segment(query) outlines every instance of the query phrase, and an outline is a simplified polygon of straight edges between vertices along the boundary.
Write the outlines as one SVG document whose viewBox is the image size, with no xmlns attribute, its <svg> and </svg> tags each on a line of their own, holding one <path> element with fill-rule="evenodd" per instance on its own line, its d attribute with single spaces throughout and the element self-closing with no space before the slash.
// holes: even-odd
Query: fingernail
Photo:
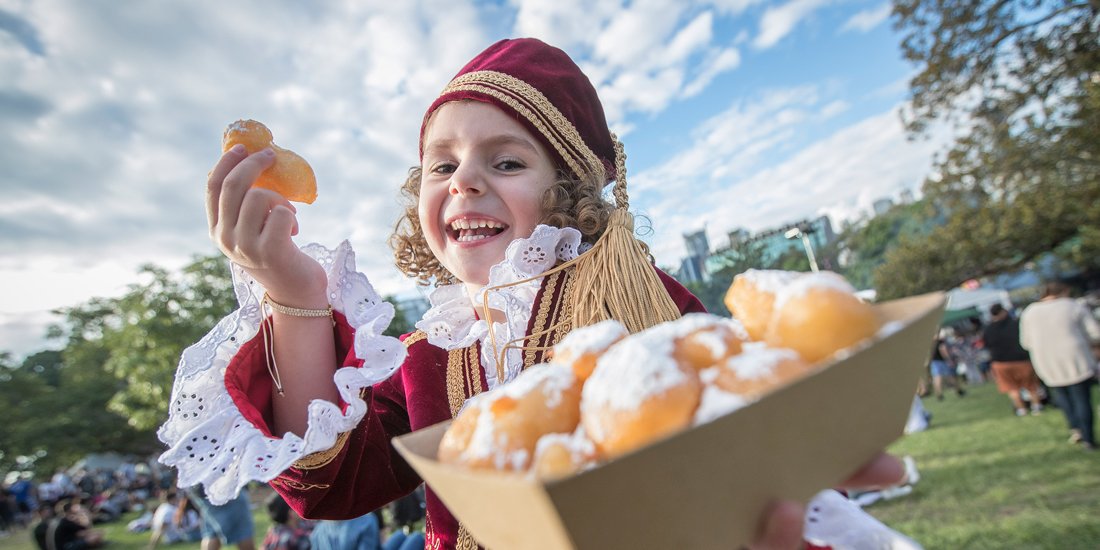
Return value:
<svg viewBox="0 0 1100 550">
<path fill-rule="evenodd" d="M 240 155 L 246 153 L 246 149 L 244 145 L 239 143 L 231 147 L 230 152 L 236 155 Z"/>
<path fill-rule="evenodd" d="M 272 158 L 275 156 L 275 152 L 270 148 L 266 148 L 261 151 L 261 154 L 265 157 Z"/>
</svg>

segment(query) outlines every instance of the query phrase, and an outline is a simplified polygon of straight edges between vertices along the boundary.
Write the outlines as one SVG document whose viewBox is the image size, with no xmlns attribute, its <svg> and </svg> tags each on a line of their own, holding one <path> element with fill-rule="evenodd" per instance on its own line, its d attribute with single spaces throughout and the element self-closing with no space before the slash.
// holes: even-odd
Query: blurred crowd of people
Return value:
<svg viewBox="0 0 1100 550">
<path fill-rule="evenodd" d="M 148 549 L 183 542 L 201 542 L 201 550 L 217 550 L 223 546 L 233 546 L 240 550 L 256 549 L 252 508 L 264 505 L 273 524 L 260 543 L 263 550 L 422 550 L 424 546 L 423 526 L 424 514 L 423 488 L 388 505 L 385 515 L 379 510 L 359 518 L 339 521 L 312 521 L 300 519 L 276 493 L 265 487 L 259 490 L 263 503 L 253 504 L 249 489 L 242 490 L 236 499 L 223 505 L 213 505 L 198 488 L 176 489 L 175 472 L 151 460 L 147 462 L 124 462 L 113 468 L 84 468 L 59 469 L 48 479 L 36 480 L 30 472 L 12 472 L 5 477 L 0 493 L 0 537 L 9 536 L 16 530 L 28 532 L 40 550 L 85 550 L 107 545 L 102 525 L 127 519 L 126 530 L 136 533 L 149 533 Z"/>
<path fill-rule="evenodd" d="M 1008 397 L 1015 416 L 1041 415 L 1046 405 L 1056 406 L 1064 415 L 1069 431 L 1069 441 L 1088 451 L 1096 450 L 1093 390 L 1100 379 L 1100 327 L 1095 309 L 1086 300 L 1071 298 L 1071 288 L 1062 282 L 1054 281 L 1043 285 L 1039 300 L 1018 311 L 1001 304 L 994 304 L 989 308 L 985 323 L 976 316 L 942 328 L 934 342 L 929 366 L 930 388 L 924 380 L 918 390 L 919 397 L 933 396 L 942 401 L 946 391 L 952 390 L 960 397 L 965 396 L 967 386 L 994 381 L 999 391 Z"/>
<path fill-rule="evenodd" d="M 59 469 L 48 479 L 38 481 L 28 472 L 12 472 L 6 475 L 0 494 L 0 534 L 19 528 L 31 528 L 31 533 L 40 548 L 52 550 L 76 550 L 99 547 L 104 544 L 103 532 L 95 526 L 120 520 L 125 513 L 144 511 L 148 500 L 173 483 L 174 479 L 167 470 L 138 462 L 124 462 L 113 470 L 81 467 Z"/>
<path fill-rule="evenodd" d="M 279 494 L 273 492 L 266 501 L 266 509 L 273 523 L 263 539 L 263 550 L 423 550 L 425 543 L 424 534 L 415 527 L 424 517 L 423 485 L 411 494 L 389 505 L 391 524 L 387 525 L 380 509 L 356 518 L 344 520 L 305 520 L 295 513 Z"/>
</svg>

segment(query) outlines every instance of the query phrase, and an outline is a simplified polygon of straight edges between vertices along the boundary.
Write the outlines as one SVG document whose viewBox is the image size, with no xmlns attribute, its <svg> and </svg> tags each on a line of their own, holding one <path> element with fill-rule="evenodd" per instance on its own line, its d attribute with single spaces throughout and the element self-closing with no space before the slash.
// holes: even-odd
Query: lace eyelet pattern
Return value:
<svg viewBox="0 0 1100 550">
<path fill-rule="evenodd" d="M 354 429 L 368 408 L 361 397 L 361 390 L 387 378 L 399 368 L 406 355 L 405 348 L 398 339 L 381 335 L 394 316 L 393 306 L 382 299 L 364 275 L 356 271 L 354 253 L 346 240 L 333 251 L 315 243 L 303 247 L 303 251 L 318 261 L 328 275 L 328 294 L 333 308 L 344 314 L 355 331 L 354 350 L 357 357 L 364 360 L 363 368 L 345 367 L 336 371 L 333 378 L 343 401 L 348 404 L 346 411 L 331 403 L 316 401 L 308 406 L 308 427 L 304 438 L 288 433 L 281 438 L 269 438 L 244 418 L 228 393 L 224 381 L 226 367 L 242 345 L 258 334 L 262 314 L 259 304 L 266 290 L 237 266 L 231 265 L 235 291 L 240 307 L 217 324 L 206 336 L 183 352 L 173 388 L 168 420 L 158 431 L 158 438 L 170 447 L 160 457 L 161 463 L 178 468 L 180 488 L 204 484 L 208 497 L 216 504 L 227 502 L 249 481 L 269 482 L 303 456 L 331 448 L 336 442 L 339 434 Z"/>
</svg>

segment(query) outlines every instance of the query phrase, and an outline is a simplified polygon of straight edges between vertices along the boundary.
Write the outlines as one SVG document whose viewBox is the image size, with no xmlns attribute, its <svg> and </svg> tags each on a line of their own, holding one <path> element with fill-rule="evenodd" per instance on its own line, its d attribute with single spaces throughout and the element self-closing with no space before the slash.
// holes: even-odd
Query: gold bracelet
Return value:
<svg viewBox="0 0 1100 550">
<path fill-rule="evenodd" d="M 272 300 L 266 291 L 261 301 L 261 316 L 266 314 L 263 310 L 264 306 L 270 307 L 274 311 L 290 316 L 312 318 L 329 317 L 335 326 L 335 320 L 332 316 L 333 309 L 330 303 L 326 309 L 308 309 L 289 307 Z M 261 321 L 261 330 L 264 342 L 265 361 L 277 393 L 281 396 L 285 395 L 275 357 L 273 346 L 273 331 L 266 321 Z"/>
<path fill-rule="evenodd" d="M 330 304 L 324 309 L 305 309 L 286 306 L 277 302 L 270 298 L 269 294 L 265 292 L 263 298 L 263 302 L 267 305 L 274 311 L 290 316 L 311 318 L 316 317 L 332 317 L 333 308 Z"/>
</svg>

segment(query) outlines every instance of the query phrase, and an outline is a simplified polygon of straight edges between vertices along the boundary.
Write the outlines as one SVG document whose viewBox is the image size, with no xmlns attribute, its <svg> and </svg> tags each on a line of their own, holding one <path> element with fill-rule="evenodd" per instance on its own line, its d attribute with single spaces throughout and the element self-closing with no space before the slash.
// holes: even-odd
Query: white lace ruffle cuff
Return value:
<svg viewBox="0 0 1100 550">
<path fill-rule="evenodd" d="M 178 469 L 178 486 L 187 487 L 202 483 L 211 502 L 219 504 L 229 501 L 250 481 L 269 482 L 305 455 L 332 448 L 339 434 L 353 429 L 366 413 L 367 405 L 360 397 L 360 391 L 386 379 L 398 369 L 405 357 L 405 348 L 397 338 L 381 335 L 394 316 L 393 306 L 382 299 L 363 274 L 355 271 L 354 252 L 345 240 L 334 251 L 313 243 L 302 249 L 322 265 L 328 275 L 329 300 L 333 308 L 345 315 L 349 324 L 355 331 L 354 349 L 356 356 L 364 361 L 364 367 L 343 367 L 334 374 L 334 381 L 347 408 L 342 412 L 338 405 L 317 399 L 308 406 L 308 428 L 303 438 L 287 432 L 282 438 L 268 437 L 244 418 L 229 394 L 224 381 L 226 368 L 243 344 L 257 335 L 262 318 L 260 303 L 265 291 L 262 286 L 236 265 L 231 265 L 234 288 L 240 308 L 220 321 L 206 336 L 183 352 L 173 387 L 168 419 L 158 431 L 158 438 L 170 448 L 158 458 L 163 463 Z"/>
</svg>

